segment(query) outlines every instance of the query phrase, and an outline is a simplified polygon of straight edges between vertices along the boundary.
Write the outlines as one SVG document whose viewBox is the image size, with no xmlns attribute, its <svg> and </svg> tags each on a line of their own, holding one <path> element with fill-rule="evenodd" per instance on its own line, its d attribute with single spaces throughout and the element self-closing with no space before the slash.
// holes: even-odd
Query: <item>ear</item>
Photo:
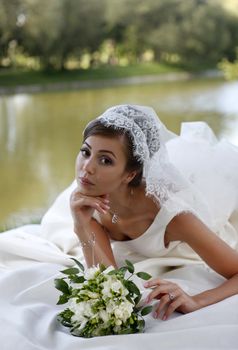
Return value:
<svg viewBox="0 0 238 350">
<path fill-rule="evenodd" d="M 135 176 L 136 176 L 137 172 L 135 169 L 134 171 L 128 172 L 128 173 L 125 178 L 123 182 L 127 184 L 128 184 L 132 181 Z"/>
</svg>

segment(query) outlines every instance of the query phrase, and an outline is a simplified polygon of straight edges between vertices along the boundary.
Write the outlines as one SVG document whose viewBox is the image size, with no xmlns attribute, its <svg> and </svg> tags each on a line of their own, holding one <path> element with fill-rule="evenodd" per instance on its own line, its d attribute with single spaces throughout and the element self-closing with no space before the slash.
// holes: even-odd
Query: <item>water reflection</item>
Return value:
<svg viewBox="0 0 238 350">
<path fill-rule="evenodd" d="M 198 80 L 196 81 L 162 83 L 76 91 L 44 94 L 7 96 L 0 98 L 0 163 L 1 169 L 0 192 L 1 198 L 0 225 L 17 225 L 39 217 L 62 189 L 70 183 L 74 176 L 74 161 L 81 143 L 82 131 L 87 121 L 98 115 L 111 105 L 123 103 L 131 103 L 149 105 L 154 108 L 164 123 L 173 131 L 178 133 L 182 121 L 205 120 L 219 137 L 225 136 L 229 140 L 238 145 L 238 82 L 226 83 L 216 80 L 212 81 Z"/>
</svg>

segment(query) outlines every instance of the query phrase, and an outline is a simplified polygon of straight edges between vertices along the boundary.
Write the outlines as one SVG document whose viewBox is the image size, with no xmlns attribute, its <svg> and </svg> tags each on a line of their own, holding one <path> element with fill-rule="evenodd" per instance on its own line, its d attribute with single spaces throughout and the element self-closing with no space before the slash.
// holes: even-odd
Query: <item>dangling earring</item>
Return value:
<svg viewBox="0 0 238 350">
<path fill-rule="evenodd" d="M 113 215 L 111 221 L 113 224 L 116 224 L 118 220 L 118 218 L 119 218 L 117 214 L 113 213 Z"/>
</svg>

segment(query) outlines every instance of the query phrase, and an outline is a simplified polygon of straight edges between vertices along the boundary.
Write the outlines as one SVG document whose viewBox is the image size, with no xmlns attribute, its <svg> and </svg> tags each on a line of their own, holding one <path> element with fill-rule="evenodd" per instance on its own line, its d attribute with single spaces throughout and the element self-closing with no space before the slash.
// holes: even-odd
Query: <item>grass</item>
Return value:
<svg viewBox="0 0 238 350">
<path fill-rule="evenodd" d="M 59 71 L 29 71 L 21 69 L 0 69 L 0 87 L 13 87 L 21 85 L 43 85 L 47 84 L 68 82 L 81 81 L 105 80 L 137 76 L 156 75 L 174 72 L 180 72 L 185 71 L 185 69 L 174 65 L 170 65 L 155 63 L 149 63 L 147 64 L 136 64 L 124 67 L 118 66 L 104 66 L 96 68 Z"/>
</svg>

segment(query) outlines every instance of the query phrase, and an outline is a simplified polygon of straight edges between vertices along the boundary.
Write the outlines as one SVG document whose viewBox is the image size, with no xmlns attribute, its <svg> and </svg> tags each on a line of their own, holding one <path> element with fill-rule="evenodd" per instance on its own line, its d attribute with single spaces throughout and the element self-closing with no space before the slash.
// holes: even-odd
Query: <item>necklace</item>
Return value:
<svg viewBox="0 0 238 350">
<path fill-rule="evenodd" d="M 118 222 L 119 218 L 119 217 L 115 212 L 111 212 L 112 217 L 111 221 L 114 225 L 115 224 Z M 132 196 L 134 193 L 133 189 L 130 189 L 130 195 Z"/>
</svg>

